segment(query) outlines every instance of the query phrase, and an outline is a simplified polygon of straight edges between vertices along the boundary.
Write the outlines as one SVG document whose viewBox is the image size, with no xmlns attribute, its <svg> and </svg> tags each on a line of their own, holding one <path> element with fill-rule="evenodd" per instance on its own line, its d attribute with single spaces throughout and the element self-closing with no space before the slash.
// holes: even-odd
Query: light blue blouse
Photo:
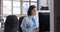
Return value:
<svg viewBox="0 0 60 32">
<path fill-rule="evenodd" d="M 23 32 L 30 32 L 34 29 L 33 24 L 32 17 L 34 16 L 26 16 L 23 20 L 21 25 Z M 36 27 L 37 29 L 37 26 Z"/>
</svg>

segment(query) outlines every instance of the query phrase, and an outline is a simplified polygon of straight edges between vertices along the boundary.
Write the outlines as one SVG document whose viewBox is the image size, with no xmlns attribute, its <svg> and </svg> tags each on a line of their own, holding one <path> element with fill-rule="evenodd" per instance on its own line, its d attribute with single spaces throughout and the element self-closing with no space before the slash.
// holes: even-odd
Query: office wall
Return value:
<svg viewBox="0 0 60 32">
<path fill-rule="evenodd" d="M 1 0 L 0 1 L 0 20 L 1 18 Z M 0 32 L 2 32 L 1 27 L 1 20 L 0 23 Z"/>
<path fill-rule="evenodd" d="M 54 0 L 50 0 L 50 32 L 54 32 Z"/>
<path fill-rule="evenodd" d="M 2 1 L 4 0 L 0 0 L 0 19 L 2 15 Z"/>
<path fill-rule="evenodd" d="M 0 1 L 0 15 L 1 13 L 1 0 Z"/>
</svg>

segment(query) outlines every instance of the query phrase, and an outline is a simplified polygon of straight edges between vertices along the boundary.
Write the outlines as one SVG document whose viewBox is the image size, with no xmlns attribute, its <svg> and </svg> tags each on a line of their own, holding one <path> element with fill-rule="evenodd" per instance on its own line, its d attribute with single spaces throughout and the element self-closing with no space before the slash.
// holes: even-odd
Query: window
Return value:
<svg viewBox="0 0 60 32">
<path fill-rule="evenodd" d="M 29 2 L 23 2 L 23 14 L 27 14 L 28 8 L 29 6 Z"/>
<path fill-rule="evenodd" d="M 30 1 L 28 0 L 22 0 L 25 1 Z"/>
<path fill-rule="evenodd" d="M 20 15 L 21 14 L 23 15 L 23 14 L 27 14 L 28 8 L 30 5 L 35 5 L 37 7 L 37 0 L 3 0 L 3 15 Z M 23 1 L 21 2 L 21 1 Z M 21 12 L 23 12 L 21 13 Z M 22 4 L 21 4 L 22 3 Z"/>
<path fill-rule="evenodd" d="M 12 0 L 14 1 L 10 0 L 3 0 L 3 15 L 14 15 L 12 14 L 16 15 L 21 14 L 20 11 L 21 11 L 20 8 L 21 8 L 20 5 L 20 0 Z"/>
<path fill-rule="evenodd" d="M 11 5 L 11 1 L 3 1 L 3 14 L 11 14 L 11 9 L 12 9 Z"/>
<path fill-rule="evenodd" d="M 13 14 L 20 14 L 20 2 L 14 1 L 13 2 Z"/>
<path fill-rule="evenodd" d="M 23 14 L 27 14 L 28 9 L 30 5 L 35 5 L 37 8 L 37 0 L 23 0 L 23 12 L 22 10 Z"/>
<path fill-rule="evenodd" d="M 32 1 L 31 5 L 35 5 L 37 8 L 37 3 L 33 3 Z"/>
<path fill-rule="evenodd" d="M 33 1 L 38 1 L 36 0 L 30 0 Z"/>
</svg>

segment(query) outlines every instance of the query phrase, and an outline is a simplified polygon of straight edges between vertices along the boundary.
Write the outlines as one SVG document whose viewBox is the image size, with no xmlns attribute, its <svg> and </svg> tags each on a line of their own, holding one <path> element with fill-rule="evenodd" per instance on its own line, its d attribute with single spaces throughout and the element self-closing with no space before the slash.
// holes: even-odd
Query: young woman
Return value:
<svg viewBox="0 0 60 32">
<path fill-rule="evenodd" d="M 27 15 L 29 16 L 26 16 L 23 20 L 21 25 L 23 32 L 32 32 L 33 30 L 37 30 L 38 26 L 37 28 L 36 21 L 37 21 L 35 17 L 34 17 L 36 14 L 36 7 L 33 5 L 31 5 L 28 10 Z"/>
</svg>

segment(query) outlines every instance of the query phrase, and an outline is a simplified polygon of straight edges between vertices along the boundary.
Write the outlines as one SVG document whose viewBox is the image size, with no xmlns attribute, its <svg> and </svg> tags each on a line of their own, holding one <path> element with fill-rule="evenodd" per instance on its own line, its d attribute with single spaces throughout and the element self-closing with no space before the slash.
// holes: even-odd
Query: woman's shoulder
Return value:
<svg viewBox="0 0 60 32">
<path fill-rule="evenodd" d="M 28 19 L 28 16 L 25 16 L 24 19 Z"/>
<path fill-rule="evenodd" d="M 23 22 L 28 23 L 29 19 L 28 16 L 25 16 L 23 20 Z"/>
</svg>

